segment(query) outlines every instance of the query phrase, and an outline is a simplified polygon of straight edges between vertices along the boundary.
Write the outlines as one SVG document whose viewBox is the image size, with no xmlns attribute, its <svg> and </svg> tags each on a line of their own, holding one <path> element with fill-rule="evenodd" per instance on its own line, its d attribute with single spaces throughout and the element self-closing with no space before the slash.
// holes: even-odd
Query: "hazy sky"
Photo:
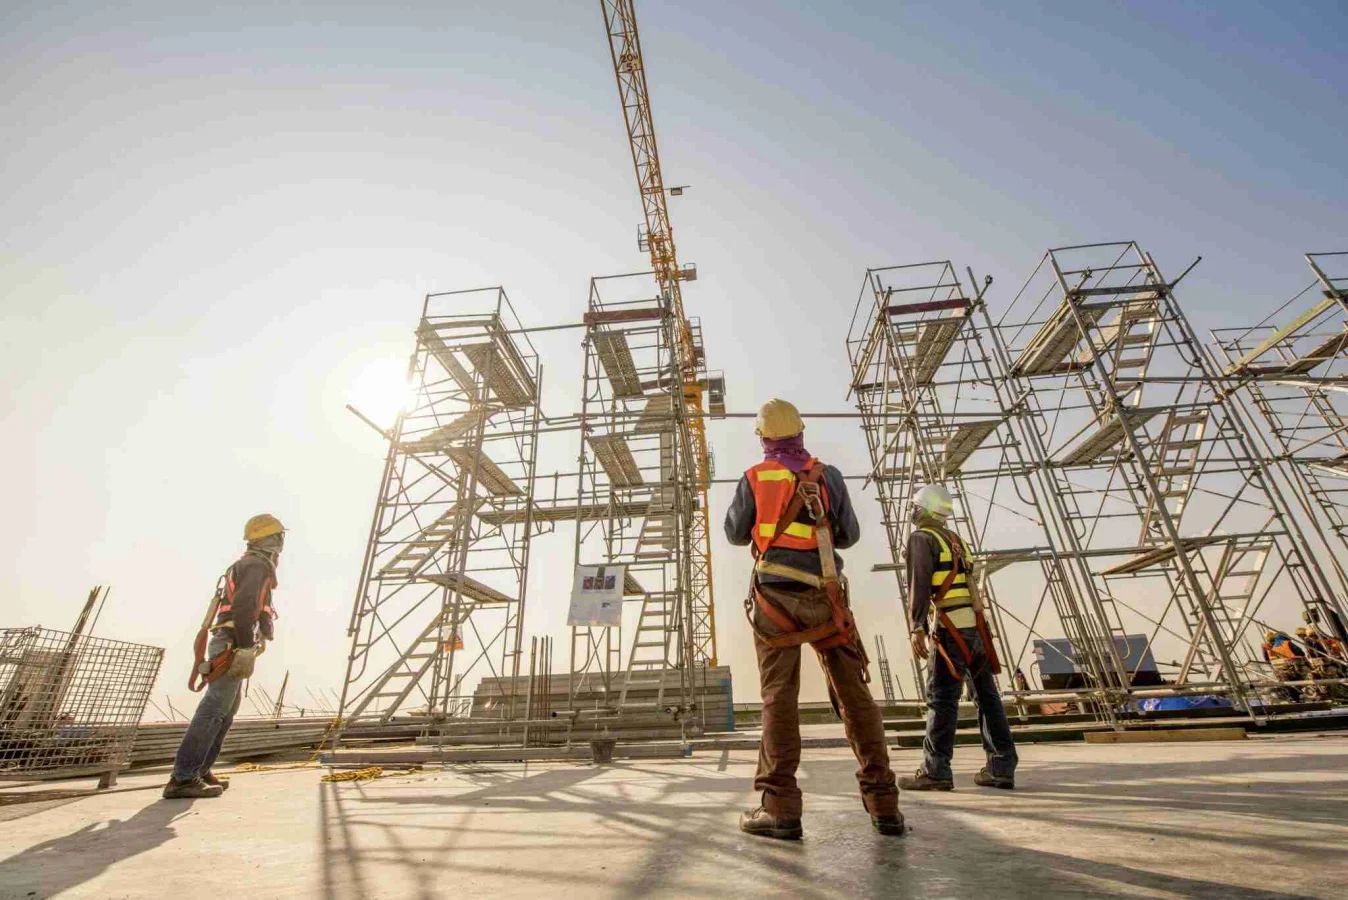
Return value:
<svg viewBox="0 0 1348 900">
<path fill-rule="evenodd" d="M 259 682 L 273 688 L 285 667 L 305 690 L 339 686 L 347 648 L 344 634 L 382 463 L 383 442 L 342 409 L 367 371 L 405 361 L 424 292 L 501 284 L 530 325 L 578 320 L 590 276 L 642 269 L 634 235 L 640 214 L 598 2 L 313 4 L 300 1 L 193 9 L 191 3 L 6 3 L 0 11 L 0 291 L 3 298 L 0 514 L 0 624 L 69 627 L 89 585 L 115 586 L 98 632 L 169 648 L 159 689 L 184 709 L 191 638 L 218 573 L 238 553 L 243 519 L 268 509 L 293 528 L 279 577 L 280 634 Z M 775 393 L 816 411 L 844 409 L 846 324 L 866 266 L 946 258 L 997 278 L 988 300 L 999 310 L 1048 245 L 1136 238 L 1171 275 L 1203 254 L 1180 294 L 1198 329 L 1253 321 L 1309 282 L 1301 252 L 1347 249 L 1348 14 L 1342 4 L 718 3 L 645 1 L 638 6 L 666 182 L 694 185 L 672 208 L 681 258 L 700 267 L 685 303 L 704 323 L 710 365 L 726 371 L 731 409 L 748 411 Z M 756 674 L 739 604 L 748 562 L 718 538 L 715 548 L 722 654 L 734 666 L 738 699 L 756 699 Z M 891 577 L 860 574 L 887 554 L 870 494 L 856 497 L 869 537 L 851 554 L 863 629 L 903 641 Z M 575 331 L 547 341 L 547 412 L 562 415 L 578 405 L 580 353 Z M 865 463 L 860 433 L 851 425 L 810 431 L 811 449 L 853 472 Z M 756 461 L 749 425 L 731 420 L 711 432 L 723 476 Z M 560 632 L 567 599 L 535 576 L 528 626 Z M 570 542 L 557 535 L 541 563 L 569 566 Z M 718 487 L 711 498 L 717 523 L 731 491 Z"/>
</svg>

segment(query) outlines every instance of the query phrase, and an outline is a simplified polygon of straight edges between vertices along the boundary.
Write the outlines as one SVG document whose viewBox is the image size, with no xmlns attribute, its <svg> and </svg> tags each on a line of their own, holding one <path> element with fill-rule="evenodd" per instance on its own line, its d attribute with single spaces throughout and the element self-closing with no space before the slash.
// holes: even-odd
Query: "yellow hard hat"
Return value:
<svg viewBox="0 0 1348 900">
<path fill-rule="evenodd" d="M 1276 636 L 1276 632 L 1269 630 L 1265 632 L 1265 641 L 1272 641 Z"/>
<path fill-rule="evenodd" d="M 1308 629 L 1305 627 L 1300 627 L 1296 629 L 1296 635 L 1303 637 L 1308 634 Z"/>
<path fill-rule="evenodd" d="M 792 403 L 774 397 L 760 407 L 756 420 L 756 432 L 759 436 L 770 439 L 779 439 L 793 436 L 803 432 L 804 426 L 798 410 Z"/>
<path fill-rule="evenodd" d="M 251 543 L 271 535 L 282 533 L 286 530 L 281 522 L 273 515 L 264 513 L 251 517 L 246 523 L 243 536 L 245 541 Z"/>
</svg>

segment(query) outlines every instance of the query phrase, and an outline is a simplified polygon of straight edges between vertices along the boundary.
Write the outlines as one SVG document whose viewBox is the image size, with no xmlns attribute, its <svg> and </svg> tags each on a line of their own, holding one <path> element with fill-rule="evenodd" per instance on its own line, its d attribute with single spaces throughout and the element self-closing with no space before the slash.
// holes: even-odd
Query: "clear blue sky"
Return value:
<svg viewBox="0 0 1348 900">
<path fill-rule="evenodd" d="M 275 660 L 313 687 L 336 684 L 346 649 L 343 635 L 380 468 L 381 443 L 341 409 L 364 369 L 406 354 L 423 292 L 500 283 L 536 325 L 577 319 L 589 276 L 641 268 L 634 237 L 639 210 L 597 1 L 503 4 L 232 4 L 208 12 L 173 3 L 8 3 L 0 12 L 0 199 L 0 377 L 7 388 L 1 410 L 0 623 L 66 626 L 91 583 L 116 585 L 99 631 L 170 648 L 161 690 L 179 697 L 196 618 L 247 514 L 270 508 L 295 528 L 281 575 L 282 638 Z M 815 410 L 844 407 L 846 322 L 865 266 L 946 258 L 997 278 L 989 301 L 997 310 L 1050 244 L 1137 238 L 1171 274 L 1203 254 L 1181 297 L 1199 329 L 1254 320 L 1308 282 L 1302 251 L 1347 249 L 1348 13 L 1342 3 L 900 4 L 638 3 L 666 181 L 695 186 L 673 209 L 681 256 L 701 269 L 686 302 L 704 321 L 711 365 L 725 368 L 734 410 L 786 392 Z M 738 607 L 745 561 L 723 544 L 716 546 L 723 641 L 744 700 L 755 680 Z M 548 411 L 575 408 L 580 360 L 573 336 L 549 344 Z M 892 581 L 862 578 L 863 623 L 898 640 Z M 755 443 L 742 422 L 712 431 L 723 473 L 753 462 Z M 865 459 L 858 432 L 811 433 L 813 449 L 855 472 Z M 874 503 L 860 502 L 873 535 L 853 554 L 857 570 L 885 556 Z M 536 591 L 530 626 L 556 629 L 566 603 Z M 800 382 L 774 384 L 782 356 L 799 361 Z"/>
</svg>

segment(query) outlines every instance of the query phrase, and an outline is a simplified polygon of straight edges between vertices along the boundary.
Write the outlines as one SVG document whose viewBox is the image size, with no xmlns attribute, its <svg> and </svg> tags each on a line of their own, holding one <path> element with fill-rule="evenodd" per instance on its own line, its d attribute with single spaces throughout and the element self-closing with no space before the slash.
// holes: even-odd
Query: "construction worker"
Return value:
<svg viewBox="0 0 1348 900">
<path fill-rule="evenodd" d="M 987 764 L 973 779 L 979 786 L 1013 789 L 1018 756 L 994 675 L 1000 668 L 972 575 L 972 558 L 963 540 L 946 526 L 953 511 L 953 500 L 946 487 L 928 484 L 914 495 L 910 517 L 914 528 L 907 544 L 906 563 L 909 584 L 911 645 L 915 656 L 930 661 L 928 680 L 928 714 L 922 767 L 913 775 L 899 779 L 902 790 L 953 790 L 951 762 L 956 734 L 961 683 L 967 675 L 972 681 Z M 929 629 L 929 612 L 936 626 Z"/>
<path fill-rule="evenodd" d="M 1341 664 L 1331 654 L 1327 643 L 1314 628 L 1302 627 L 1297 629 L 1297 636 L 1305 650 L 1309 678 L 1317 682 L 1330 682 L 1319 684 L 1312 684 L 1303 691 L 1303 700 L 1326 700 L 1343 698 L 1348 692 L 1345 686 L 1336 682 L 1343 677 Z"/>
<path fill-rule="evenodd" d="M 1309 671 L 1303 650 L 1283 631 L 1267 630 L 1265 634 L 1265 641 L 1261 649 L 1264 660 L 1271 664 L 1275 677 L 1281 682 L 1293 682 L 1306 680 Z M 1301 702 L 1304 693 L 1298 686 L 1287 684 L 1283 688 L 1291 702 Z"/>
<path fill-rule="evenodd" d="M 748 834 L 786 839 L 801 838 L 802 795 L 795 778 L 801 755 L 798 702 L 802 642 L 812 644 L 826 675 L 831 703 L 843 722 L 847 738 L 859 764 L 857 776 L 864 805 L 876 830 L 885 835 L 903 835 L 904 819 L 898 808 L 898 793 L 889 761 L 881 714 L 869 691 L 866 653 L 849 610 L 841 559 L 832 548 L 848 548 L 858 541 L 861 532 L 841 472 L 813 458 L 804 446 L 802 420 L 794 405 L 774 398 L 760 408 L 756 423 L 765 458 L 744 473 L 724 522 L 725 533 L 732 545 L 750 545 L 755 562 L 746 611 L 754 632 L 762 695 L 762 736 L 754 788 L 761 793 L 760 806 L 741 815 L 740 829 Z"/>
<path fill-rule="evenodd" d="M 205 691 L 176 755 L 172 775 L 162 794 L 165 799 L 204 798 L 219 797 L 228 787 L 228 781 L 214 776 L 211 770 L 239 707 L 243 682 L 253 674 L 256 657 L 273 636 L 275 613 L 270 596 L 277 585 L 276 571 L 286 532 L 280 521 L 269 513 L 250 517 L 243 532 L 248 549 L 222 575 L 196 643 L 194 669 L 188 685 L 194 691 L 205 685 Z"/>
<path fill-rule="evenodd" d="M 1328 655 L 1324 641 L 1319 637 L 1318 633 L 1307 627 L 1300 627 L 1296 629 L 1296 634 L 1304 649 L 1307 657 L 1312 660 L 1319 659 L 1325 659 Z"/>
</svg>

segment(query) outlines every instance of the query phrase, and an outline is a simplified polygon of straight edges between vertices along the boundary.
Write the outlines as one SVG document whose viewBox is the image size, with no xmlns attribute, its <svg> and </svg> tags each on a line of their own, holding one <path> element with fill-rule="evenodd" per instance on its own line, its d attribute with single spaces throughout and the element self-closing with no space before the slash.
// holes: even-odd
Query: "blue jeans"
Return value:
<svg viewBox="0 0 1348 900">
<path fill-rule="evenodd" d="M 175 781 L 189 781 L 211 770 L 239 707 L 241 699 L 242 680 L 223 675 L 208 685 L 176 754 L 172 776 Z M 229 638 L 212 634 L 205 657 L 208 661 L 231 645 Z"/>
<path fill-rule="evenodd" d="M 954 678 L 939 653 L 933 652 L 929 661 L 927 730 L 924 742 L 924 770 L 932 779 L 947 780 L 952 778 L 951 762 L 956 735 L 959 701 L 965 675 L 969 677 L 973 685 L 981 735 L 989 773 L 998 777 L 1013 778 L 1018 759 L 1009 725 L 981 637 L 976 629 L 959 629 L 972 657 L 972 663 L 968 664 L 952 637 L 941 628 L 935 633 L 960 676 Z"/>
</svg>

